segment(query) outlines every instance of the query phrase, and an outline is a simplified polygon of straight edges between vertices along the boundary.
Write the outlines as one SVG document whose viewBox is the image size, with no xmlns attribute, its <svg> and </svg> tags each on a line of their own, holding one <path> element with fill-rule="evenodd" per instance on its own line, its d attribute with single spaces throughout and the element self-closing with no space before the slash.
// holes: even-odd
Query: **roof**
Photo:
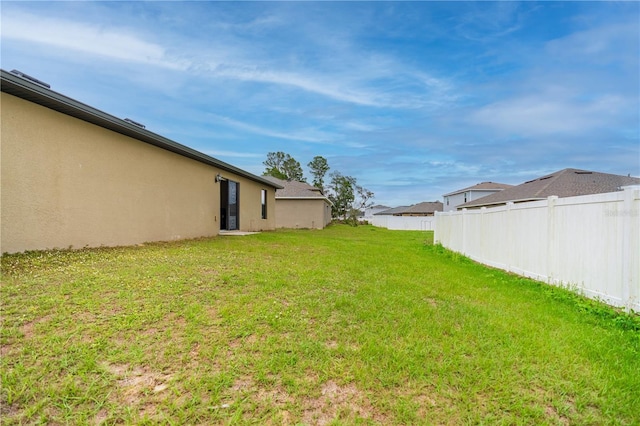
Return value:
<svg viewBox="0 0 640 426">
<path fill-rule="evenodd" d="M 392 208 L 373 214 L 376 215 L 391 215 L 400 213 L 409 207 L 410 206 L 400 206 L 398 207 Z"/>
<path fill-rule="evenodd" d="M 451 192 L 443 195 L 444 197 L 466 192 L 473 191 L 486 191 L 491 190 L 500 191 L 508 188 L 513 187 L 513 185 L 500 183 L 490 182 L 482 182 L 475 185 L 462 189 Z"/>
<path fill-rule="evenodd" d="M 277 184 L 212 157 L 147 130 L 142 127 L 109 114 L 54 91 L 42 85 L 34 83 L 26 79 L 0 69 L 0 90 L 4 92 L 45 107 L 135 139 L 178 154 L 191 159 L 204 163 L 275 188 L 281 187 Z"/>
<path fill-rule="evenodd" d="M 578 169 L 568 168 L 541 177 L 487 196 L 459 205 L 458 208 L 474 208 L 478 207 L 505 204 L 509 202 L 521 202 L 545 199 L 550 196 L 567 197 L 619 191 L 622 186 L 640 184 L 640 178 L 603 173 Z"/>
<path fill-rule="evenodd" d="M 428 214 L 433 213 L 437 211 L 443 211 L 443 203 L 439 201 L 433 202 L 422 202 L 411 206 L 401 213 L 406 214 Z"/>
<path fill-rule="evenodd" d="M 385 210 L 374 215 L 395 215 L 412 214 L 416 215 L 423 214 L 430 214 L 436 211 L 443 211 L 443 203 L 438 201 L 434 202 L 422 202 L 414 205 L 408 206 L 402 206 Z"/>
<path fill-rule="evenodd" d="M 329 199 L 324 195 L 320 189 L 305 182 L 283 180 L 272 176 L 263 176 L 263 178 L 272 182 L 280 186 L 280 188 L 276 190 L 276 199 L 323 199 L 330 203 Z"/>
</svg>

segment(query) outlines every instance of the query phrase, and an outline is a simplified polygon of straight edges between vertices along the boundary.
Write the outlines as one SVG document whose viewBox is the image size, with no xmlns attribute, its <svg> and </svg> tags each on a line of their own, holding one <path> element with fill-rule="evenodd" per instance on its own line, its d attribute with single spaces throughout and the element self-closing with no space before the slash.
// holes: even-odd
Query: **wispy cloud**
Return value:
<svg viewBox="0 0 640 426">
<path fill-rule="evenodd" d="M 305 64 L 298 64 L 295 69 L 283 67 L 281 62 L 276 68 L 269 60 L 252 57 L 252 53 L 259 49 L 254 46 L 247 48 L 247 41 L 235 39 L 225 41 L 231 45 L 224 46 L 217 42 L 194 41 L 194 46 L 164 45 L 158 42 L 148 40 L 133 29 L 109 27 L 61 18 L 47 17 L 21 12 L 12 11 L 9 17 L 3 19 L 2 37 L 82 53 L 87 55 L 192 73 L 212 79 L 227 79 L 289 87 L 337 101 L 363 106 L 382 108 L 413 108 L 440 104 L 448 100 L 451 92 L 443 80 L 418 72 L 412 73 L 393 64 L 397 61 L 393 58 L 376 55 L 372 58 L 363 57 L 360 52 L 342 52 L 343 57 L 350 59 L 340 67 L 318 71 L 311 69 Z M 260 26 L 279 21 L 274 16 L 243 25 Z"/>
<path fill-rule="evenodd" d="M 40 44 L 84 53 L 90 55 L 96 55 L 118 60 L 153 65 L 178 70 L 184 70 L 189 66 L 186 62 L 169 56 L 165 48 L 158 44 L 144 40 L 128 30 L 112 28 L 108 28 L 62 19 L 39 16 L 23 13 L 16 13 L 2 21 L 2 37 Z"/>
<path fill-rule="evenodd" d="M 216 157 L 222 157 L 245 158 L 262 158 L 266 156 L 263 154 L 251 153 L 235 151 L 217 150 L 203 150 L 202 152 L 208 155 Z"/>
<path fill-rule="evenodd" d="M 244 122 L 227 117 L 215 114 L 211 114 L 210 117 L 218 122 L 231 126 L 237 129 L 251 133 L 269 137 L 302 142 L 319 143 L 327 143 L 332 141 L 336 136 L 316 129 L 310 128 L 287 132 L 275 131 L 271 129 Z"/>
<path fill-rule="evenodd" d="M 548 93 L 546 96 L 532 95 L 509 99 L 487 105 L 474 112 L 471 116 L 471 121 L 477 124 L 487 126 L 508 135 L 517 136 L 541 136 L 555 134 L 584 135 L 589 133 L 623 113 L 629 105 L 622 98 L 615 96 L 606 96 L 591 101 L 563 99 Z"/>
</svg>

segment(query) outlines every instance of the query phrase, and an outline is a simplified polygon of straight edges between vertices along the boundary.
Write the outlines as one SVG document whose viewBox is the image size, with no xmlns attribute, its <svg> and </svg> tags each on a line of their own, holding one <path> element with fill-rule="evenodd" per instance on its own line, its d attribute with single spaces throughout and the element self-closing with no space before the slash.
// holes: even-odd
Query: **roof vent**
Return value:
<svg viewBox="0 0 640 426">
<path fill-rule="evenodd" d="M 11 73 L 15 75 L 31 82 L 47 88 L 51 87 L 49 84 L 42 81 L 26 74 L 18 70 L 13 69 L 15 70 L 11 70 Z"/>
<path fill-rule="evenodd" d="M 129 118 L 126 118 L 123 120 L 138 127 L 145 129 L 146 127 L 146 126 Z"/>
</svg>

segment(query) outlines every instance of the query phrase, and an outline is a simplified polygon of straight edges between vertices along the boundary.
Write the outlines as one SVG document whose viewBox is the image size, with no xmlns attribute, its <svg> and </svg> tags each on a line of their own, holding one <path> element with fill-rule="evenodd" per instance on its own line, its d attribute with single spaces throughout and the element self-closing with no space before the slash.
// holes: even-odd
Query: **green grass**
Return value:
<svg viewBox="0 0 640 426">
<path fill-rule="evenodd" d="M 640 320 L 569 292 L 478 265 L 431 244 L 432 234 L 423 232 L 399 232 L 370 227 L 332 226 L 323 231 L 281 231 L 242 237 L 226 237 L 128 247 L 28 253 L 2 256 L 1 405 L 2 424 L 561 424 L 640 424 Z"/>
</svg>

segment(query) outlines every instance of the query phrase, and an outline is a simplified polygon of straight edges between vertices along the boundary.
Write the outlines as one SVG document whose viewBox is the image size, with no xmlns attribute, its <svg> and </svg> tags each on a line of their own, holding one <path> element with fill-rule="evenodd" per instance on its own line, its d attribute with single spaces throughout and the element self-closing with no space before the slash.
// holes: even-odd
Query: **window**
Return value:
<svg viewBox="0 0 640 426">
<path fill-rule="evenodd" d="M 261 218 L 263 219 L 267 219 L 267 190 L 262 189 L 264 190 L 261 190 Z"/>
</svg>

